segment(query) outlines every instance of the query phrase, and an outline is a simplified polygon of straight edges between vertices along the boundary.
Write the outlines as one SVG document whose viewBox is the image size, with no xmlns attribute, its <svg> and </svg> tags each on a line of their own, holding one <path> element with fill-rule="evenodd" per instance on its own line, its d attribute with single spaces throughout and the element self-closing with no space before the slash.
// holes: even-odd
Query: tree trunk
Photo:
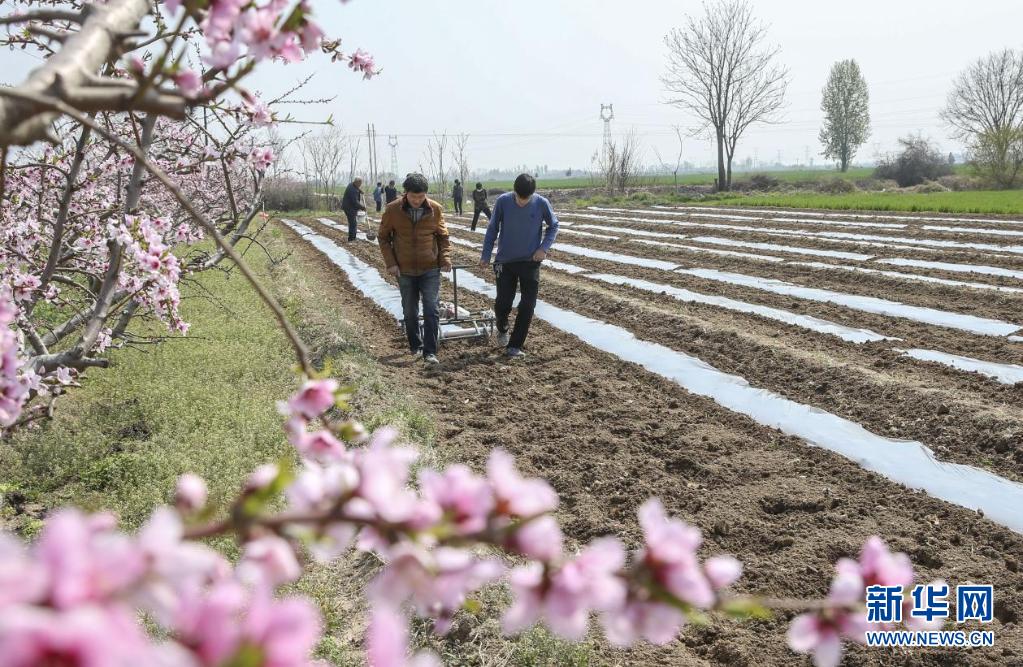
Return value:
<svg viewBox="0 0 1023 667">
<path fill-rule="evenodd" d="M 730 179 L 726 173 L 724 139 L 723 135 L 719 132 L 717 135 L 718 183 L 717 191 L 727 191 L 730 187 Z"/>
</svg>

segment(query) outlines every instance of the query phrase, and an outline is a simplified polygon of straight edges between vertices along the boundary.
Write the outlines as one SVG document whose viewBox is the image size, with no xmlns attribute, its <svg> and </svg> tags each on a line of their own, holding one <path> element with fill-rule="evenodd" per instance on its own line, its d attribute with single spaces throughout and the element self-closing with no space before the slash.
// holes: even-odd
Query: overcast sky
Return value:
<svg viewBox="0 0 1023 667">
<path fill-rule="evenodd" d="M 299 65 L 266 67 L 252 84 L 270 97 L 315 71 L 307 95 L 336 98 L 328 105 L 291 109 L 300 118 L 317 121 L 331 114 L 350 132 L 364 133 L 368 121 L 376 124 L 381 167 L 390 166 L 389 133 L 398 135 L 399 172 L 410 171 L 423 161 L 426 139 L 432 132 L 468 133 L 472 168 L 550 165 L 551 169 L 587 168 L 601 137 L 600 104 L 614 103 L 613 131 L 617 134 L 633 127 L 641 137 L 645 163 L 655 163 L 654 147 L 672 162 L 678 146 L 671 125 L 695 126 L 693 118 L 661 102 L 667 97 L 660 80 L 665 64 L 664 33 L 684 23 L 686 14 L 703 12 L 696 1 L 634 0 L 629 2 L 529 0 L 494 2 L 487 0 L 311 1 L 327 32 L 341 37 L 346 51 L 360 47 L 373 54 L 383 74 L 366 82 L 343 66 L 315 57 Z M 870 88 L 873 135 L 857 158 L 866 160 L 895 146 L 897 136 L 920 130 L 949 150 L 958 150 L 937 117 L 953 77 L 974 59 L 999 48 L 1023 48 L 1023 3 L 1019 0 L 859 0 L 841 3 L 816 0 L 757 0 L 754 11 L 769 27 L 769 40 L 781 47 L 780 60 L 791 72 L 783 124 L 750 129 L 740 142 L 736 160 L 755 155 L 766 162 L 805 163 L 807 154 L 819 164 L 820 91 L 833 62 L 852 57 L 858 61 Z M 711 140 L 686 139 L 684 159 L 707 164 L 714 156 Z"/>
</svg>

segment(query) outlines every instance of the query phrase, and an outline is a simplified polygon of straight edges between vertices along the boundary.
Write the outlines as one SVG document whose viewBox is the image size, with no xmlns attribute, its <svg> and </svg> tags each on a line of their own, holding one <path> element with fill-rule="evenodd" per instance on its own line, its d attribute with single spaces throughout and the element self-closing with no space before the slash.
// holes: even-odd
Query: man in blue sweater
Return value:
<svg viewBox="0 0 1023 667">
<path fill-rule="evenodd" d="M 513 359 L 526 356 L 522 350 L 533 315 L 539 288 L 540 267 L 556 238 L 559 224 L 549 201 L 543 197 L 535 194 L 536 186 L 535 180 L 530 174 L 519 174 L 514 183 L 514 192 L 501 195 L 496 199 L 483 244 L 480 266 L 485 269 L 490 263 L 495 241 L 500 246 L 494 263 L 497 291 L 494 308 L 498 332 L 497 343 L 506 347 L 506 355 Z M 522 292 L 514 327 L 509 337 L 508 322 L 517 287 Z"/>
</svg>

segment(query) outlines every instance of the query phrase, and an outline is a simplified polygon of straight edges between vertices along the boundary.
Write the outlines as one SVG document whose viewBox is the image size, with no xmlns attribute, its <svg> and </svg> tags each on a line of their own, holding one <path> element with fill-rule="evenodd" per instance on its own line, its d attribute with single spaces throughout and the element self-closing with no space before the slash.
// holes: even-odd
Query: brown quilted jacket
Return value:
<svg viewBox="0 0 1023 667">
<path fill-rule="evenodd" d="M 386 267 L 398 265 L 402 274 L 409 275 L 418 275 L 451 262 L 451 254 L 449 236 L 444 219 L 441 204 L 427 198 L 429 209 L 417 224 L 413 224 L 407 209 L 406 199 L 404 196 L 385 206 L 378 233 L 378 241 Z"/>
</svg>

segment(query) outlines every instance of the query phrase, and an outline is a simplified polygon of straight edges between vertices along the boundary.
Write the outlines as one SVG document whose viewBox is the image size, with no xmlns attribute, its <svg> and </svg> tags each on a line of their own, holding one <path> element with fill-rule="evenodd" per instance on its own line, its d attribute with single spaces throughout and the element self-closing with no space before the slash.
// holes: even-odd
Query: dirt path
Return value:
<svg viewBox="0 0 1023 667">
<path fill-rule="evenodd" d="M 659 495 L 671 512 L 700 527 L 706 535 L 707 553 L 730 552 L 748 564 L 741 589 L 769 594 L 824 595 L 831 575 L 831 563 L 839 556 L 852 554 L 869 534 L 883 534 L 895 548 L 911 553 L 924 580 L 994 582 L 997 590 L 996 647 L 968 653 L 920 652 L 898 656 L 902 664 L 1000 664 L 1023 659 L 1023 634 L 1016 624 L 1023 609 L 1022 537 L 971 512 L 896 485 L 836 455 L 757 424 L 654 375 L 536 320 L 529 339 L 530 358 L 511 364 L 491 346 L 454 343 L 441 349 L 442 367 L 433 372 L 411 362 L 392 319 L 358 295 L 338 270 L 288 230 L 296 251 L 295 260 L 333 286 L 348 315 L 374 344 L 381 364 L 417 398 L 437 411 L 440 446 L 479 470 L 490 448 L 501 446 L 515 454 L 526 471 L 549 478 L 563 498 L 561 518 L 572 539 L 584 540 L 610 532 L 622 533 L 634 547 L 638 540 L 635 510 L 648 496 Z M 597 643 L 606 664 L 794 664 L 800 660 L 784 646 L 785 617 L 766 622 L 741 624 L 719 621 L 705 628 L 687 627 L 680 641 L 663 648 L 644 646 L 623 654 Z M 873 664 L 892 655 L 853 647 L 847 664 Z M 371 244 L 357 243 L 344 246 L 366 261 L 379 265 L 379 253 Z M 650 325 L 604 311 L 602 319 L 646 327 L 641 335 L 656 333 Z M 553 297 L 554 272 L 547 271 L 541 297 Z M 321 226 L 316 230 L 340 242 L 341 236 Z M 465 297 L 472 305 L 489 305 L 479 297 Z"/>
</svg>

